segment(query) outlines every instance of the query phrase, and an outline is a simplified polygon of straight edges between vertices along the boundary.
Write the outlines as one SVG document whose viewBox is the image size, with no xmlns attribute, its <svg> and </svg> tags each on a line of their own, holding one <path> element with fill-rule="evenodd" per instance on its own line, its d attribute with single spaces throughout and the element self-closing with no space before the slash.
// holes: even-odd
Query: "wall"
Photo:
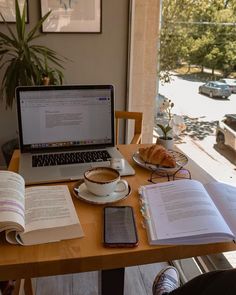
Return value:
<svg viewBox="0 0 236 295">
<path fill-rule="evenodd" d="M 71 60 L 65 63 L 65 84 L 114 84 L 116 96 L 115 108 L 120 110 L 125 109 L 127 71 L 128 23 L 128 16 L 129 0 L 102 0 L 102 34 L 43 34 L 43 37 L 36 42 L 39 44 L 43 44 L 57 51 L 57 52 Z M 1 102 L 0 107 L 0 146 L 9 139 L 16 137 L 17 133 L 17 124 L 15 107 L 11 110 L 5 110 L 5 107 Z M 40 12 L 39 1 L 29 0 L 29 24 L 26 28 L 30 28 L 36 23 L 40 16 Z M 0 154 L 0 167 L 4 164 L 2 154 Z M 0 24 L 0 31 L 6 32 L 3 24 Z M 0 72 L 0 79 L 4 73 Z"/>
<path fill-rule="evenodd" d="M 143 112 L 143 122 L 142 143 L 152 143 L 153 137 L 154 118 L 156 107 L 157 77 L 157 55 L 158 39 L 160 15 L 160 0 L 132 0 L 132 13 L 131 36 L 130 56 L 129 81 L 129 92 L 128 109 L 130 110 Z"/>
</svg>

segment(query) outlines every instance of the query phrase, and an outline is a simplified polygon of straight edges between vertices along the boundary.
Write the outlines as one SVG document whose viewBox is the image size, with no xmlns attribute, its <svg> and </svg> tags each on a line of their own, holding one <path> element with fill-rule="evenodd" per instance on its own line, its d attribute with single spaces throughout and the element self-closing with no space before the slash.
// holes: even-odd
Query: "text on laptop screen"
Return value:
<svg viewBox="0 0 236 295">
<path fill-rule="evenodd" d="M 105 145 L 111 144 L 113 140 L 113 129 L 112 119 L 113 105 L 111 89 L 39 89 L 37 91 L 33 90 L 21 91 L 20 96 L 21 122 L 23 145 L 27 145 L 32 149 L 74 146 Z"/>
</svg>

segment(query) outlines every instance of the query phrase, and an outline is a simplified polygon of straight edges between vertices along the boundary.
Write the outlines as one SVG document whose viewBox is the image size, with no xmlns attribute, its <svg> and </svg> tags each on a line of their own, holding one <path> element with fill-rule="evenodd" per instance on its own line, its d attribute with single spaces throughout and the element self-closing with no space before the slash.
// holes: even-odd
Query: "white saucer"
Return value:
<svg viewBox="0 0 236 295">
<path fill-rule="evenodd" d="M 89 203 L 96 204 L 110 204 L 124 199 L 128 196 L 130 195 L 131 191 L 129 184 L 128 187 L 125 191 L 121 192 L 114 192 L 111 194 L 107 196 L 97 196 L 87 190 L 87 188 L 84 182 L 82 183 L 78 183 L 73 187 L 77 189 L 75 190 L 74 188 L 73 191 L 74 195 L 79 199 Z"/>
</svg>

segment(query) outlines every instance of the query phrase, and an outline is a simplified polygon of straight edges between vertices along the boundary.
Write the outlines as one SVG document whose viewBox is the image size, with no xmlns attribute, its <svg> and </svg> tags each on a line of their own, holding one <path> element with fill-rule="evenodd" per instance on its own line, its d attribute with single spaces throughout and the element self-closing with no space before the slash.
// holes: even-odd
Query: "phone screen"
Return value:
<svg viewBox="0 0 236 295">
<path fill-rule="evenodd" d="M 110 206 L 104 208 L 104 245 L 111 247 L 132 247 L 138 245 L 138 240 L 136 226 L 133 212 L 133 208 L 129 206 Z"/>
</svg>

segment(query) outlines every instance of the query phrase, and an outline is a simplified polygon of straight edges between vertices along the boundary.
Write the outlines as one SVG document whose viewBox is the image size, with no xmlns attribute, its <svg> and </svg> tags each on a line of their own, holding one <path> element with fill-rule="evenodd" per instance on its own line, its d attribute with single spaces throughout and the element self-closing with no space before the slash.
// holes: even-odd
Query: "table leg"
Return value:
<svg viewBox="0 0 236 295">
<path fill-rule="evenodd" d="M 24 287 L 25 295 L 34 295 L 34 292 L 32 284 L 32 279 L 30 278 L 26 278 L 24 283 Z"/>
<path fill-rule="evenodd" d="M 32 283 L 32 279 L 30 278 L 26 278 L 28 279 L 17 279 L 15 282 L 15 284 L 13 292 L 10 294 L 15 295 L 19 295 L 23 294 L 28 295 L 35 295 Z"/>
<path fill-rule="evenodd" d="M 100 280 L 99 290 L 99 294 L 102 295 L 123 295 L 124 291 L 124 282 L 125 268 L 118 268 L 120 269 L 102 270 L 100 273 L 99 282 Z"/>
</svg>

